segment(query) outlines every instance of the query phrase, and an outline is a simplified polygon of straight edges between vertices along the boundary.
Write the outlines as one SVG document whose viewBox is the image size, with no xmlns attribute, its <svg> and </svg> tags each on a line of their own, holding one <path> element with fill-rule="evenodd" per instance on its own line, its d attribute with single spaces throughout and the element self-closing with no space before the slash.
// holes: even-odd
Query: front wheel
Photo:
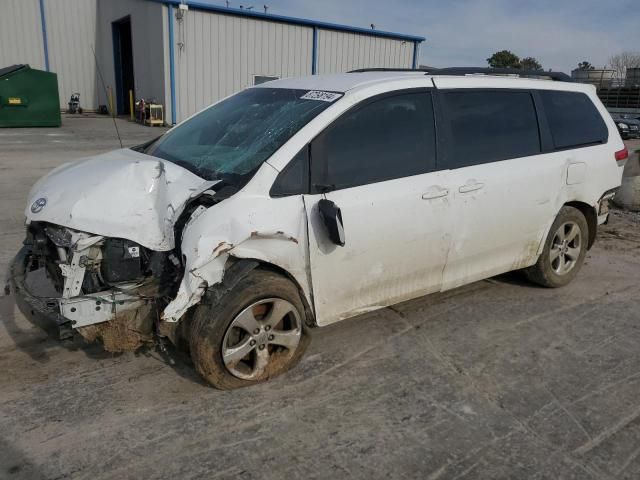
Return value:
<svg viewBox="0 0 640 480">
<path fill-rule="evenodd" d="M 240 280 L 236 286 L 215 304 L 208 304 L 206 294 L 202 304 L 197 307 L 191 326 L 190 341 L 191 356 L 199 373 L 213 386 L 222 389 L 232 389 L 259 383 L 286 372 L 299 362 L 309 342 L 309 337 L 305 324 L 305 309 L 296 286 L 283 276 L 266 270 L 256 269 Z"/>
<path fill-rule="evenodd" d="M 589 235 L 587 222 L 582 212 L 574 207 L 563 206 L 552 225 L 543 250 L 536 264 L 526 269 L 525 274 L 533 282 L 546 287 L 554 288 L 564 286 L 573 280 L 582 266 L 586 254 Z"/>
</svg>

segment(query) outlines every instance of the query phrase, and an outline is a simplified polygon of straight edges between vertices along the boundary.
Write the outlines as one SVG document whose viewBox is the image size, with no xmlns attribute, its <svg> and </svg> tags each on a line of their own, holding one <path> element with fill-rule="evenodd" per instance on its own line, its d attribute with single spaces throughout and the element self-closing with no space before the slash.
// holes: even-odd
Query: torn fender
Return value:
<svg viewBox="0 0 640 480">
<path fill-rule="evenodd" d="M 254 259 L 278 266 L 288 272 L 298 283 L 309 301 L 310 289 L 308 278 L 308 247 L 305 209 L 302 198 L 294 196 L 275 200 L 267 197 L 262 200 L 253 196 L 236 195 L 199 213 L 187 223 L 182 235 L 181 248 L 185 263 L 185 273 L 175 299 L 167 305 L 162 316 L 164 321 L 177 322 L 189 308 L 199 302 L 207 288 L 222 281 L 229 257 Z"/>
</svg>

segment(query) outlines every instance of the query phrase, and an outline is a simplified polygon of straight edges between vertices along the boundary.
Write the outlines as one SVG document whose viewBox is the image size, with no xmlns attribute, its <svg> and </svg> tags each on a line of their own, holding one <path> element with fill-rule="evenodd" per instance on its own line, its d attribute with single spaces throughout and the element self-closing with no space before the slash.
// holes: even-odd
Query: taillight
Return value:
<svg viewBox="0 0 640 480">
<path fill-rule="evenodd" d="M 619 165 L 622 165 L 628 160 L 629 156 L 629 152 L 627 147 L 623 148 L 625 149 L 615 152 L 615 158 Z"/>
</svg>

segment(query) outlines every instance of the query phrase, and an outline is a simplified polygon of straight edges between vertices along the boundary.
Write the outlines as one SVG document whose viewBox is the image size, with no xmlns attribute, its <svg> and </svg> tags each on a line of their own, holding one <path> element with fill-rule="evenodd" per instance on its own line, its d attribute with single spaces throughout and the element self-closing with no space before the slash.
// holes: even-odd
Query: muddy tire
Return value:
<svg viewBox="0 0 640 480">
<path fill-rule="evenodd" d="M 217 302 L 210 301 L 215 297 L 214 292 L 208 292 L 194 313 L 189 334 L 189 344 L 192 358 L 197 370 L 204 379 L 214 387 L 225 390 L 243 387 L 266 381 L 291 369 L 299 362 L 310 341 L 310 337 L 305 324 L 305 309 L 297 287 L 289 279 L 270 271 L 255 268 L 243 278 Z"/>
<path fill-rule="evenodd" d="M 574 279 L 582 266 L 586 255 L 589 236 L 588 224 L 582 212 L 574 207 L 563 206 L 551 227 L 545 243 L 543 251 L 536 264 L 523 271 L 529 280 L 545 287 L 554 288 L 566 285 Z"/>
</svg>

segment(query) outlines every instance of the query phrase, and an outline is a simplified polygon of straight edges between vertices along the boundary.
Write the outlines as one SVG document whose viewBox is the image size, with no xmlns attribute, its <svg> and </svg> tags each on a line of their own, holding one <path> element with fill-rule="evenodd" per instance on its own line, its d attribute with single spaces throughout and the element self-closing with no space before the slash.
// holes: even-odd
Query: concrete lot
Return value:
<svg viewBox="0 0 640 480">
<path fill-rule="evenodd" d="M 640 478 L 640 215 L 614 212 L 610 224 L 603 228 L 576 282 L 560 290 L 537 289 L 513 273 L 442 294 L 427 297 L 315 331 L 313 342 L 300 366 L 286 376 L 250 389 L 222 393 L 202 384 L 186 358 L 175 351 L 176 365 L 170 366 L 154 351 L 113 356 L 79 341 L 63 343 L 53 340 L 18 313 L 11 296 L 0 297 L 0 479 L 271 478 L 573 478 L 577 479 Z M 22 239 L 23 209 L 27 191 L 38 177 L 65 161 L 116 148 L 118 144 L 107 118 L 65 118 L 62 129 L 0 130 L 0 268 L 3 273 Z M 157 135 L 160 131 L 118 121 L 127 146 Z"/>
</svg>

